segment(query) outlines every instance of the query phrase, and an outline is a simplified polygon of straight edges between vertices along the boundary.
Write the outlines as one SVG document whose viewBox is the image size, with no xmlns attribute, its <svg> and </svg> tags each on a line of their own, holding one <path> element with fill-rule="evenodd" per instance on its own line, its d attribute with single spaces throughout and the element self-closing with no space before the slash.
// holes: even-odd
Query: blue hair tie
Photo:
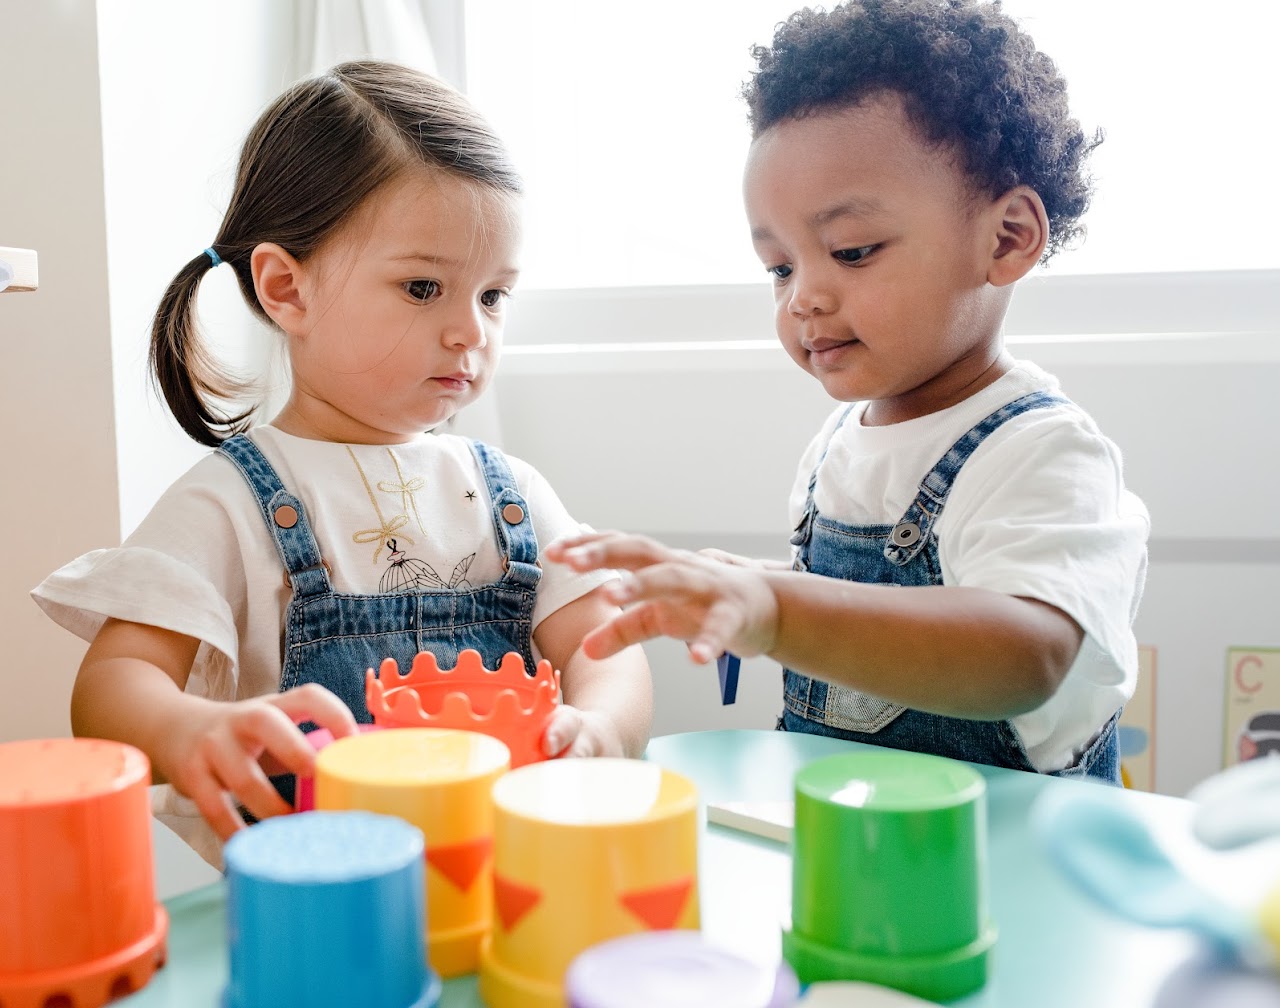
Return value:
<svg viewBox="0 0 1280 1008">
<path fill-rule="evenodd" d="M 213 269 L 224 263 L 223 261 L 213 248 L 209 247 L 204 250 L 204 253 L 210 258 Z"/>
</svg>

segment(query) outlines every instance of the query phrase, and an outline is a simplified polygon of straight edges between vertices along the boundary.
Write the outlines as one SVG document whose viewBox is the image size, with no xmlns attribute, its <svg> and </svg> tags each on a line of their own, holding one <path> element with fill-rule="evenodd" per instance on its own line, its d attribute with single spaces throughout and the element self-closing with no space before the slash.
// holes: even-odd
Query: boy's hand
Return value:
<svg viewBox="0 0 1280 1008">
<path fill-rule="evenodd" d="M 203 701 L 195 714 L 178 728 L 158 756 L 169 782 L 196 804 L 205 819 L 224 842 L 245 824 L 236 808 L 237 802 L 259 819 L 292 811 L 267 778 L 267 770 L 305 775 L 313 774 L 315 754 L 296 724 L 310 720 L 332 732 L 336 739 L 356 732 L 356 723 L 349 709 L 333 693 L 316 684 L 306 684 L 282 693 L 234 702 Z"/>
<path fill-rule="evenodd" d="M 634 572 L 604 586 L 605 595 L 626 609 L 582 640 L 585 654 L 596 659 L 612 656 L 627 647 L 660 635 L 687 641 L 692 660 L 700 664 L 712 661 L 724 650 L 745 657 L 769 652 L 777 633 L 778 605 L 761 568 L 742 566 L 687 551 L 672 549 L 643 536 L 603 531 L 561 540 L 546 547 L 546 557 L 580 571 L 606 568 Z"/>
<path fill-rule="evenodd" d="M 620 734 L 610 718 L 598 712 L 582 710 L 568 705 L 560 705 L 556 710 L 543 736 L 543 749 L 548 757 L 625 757 L 626 753 Z"/>
</svg>

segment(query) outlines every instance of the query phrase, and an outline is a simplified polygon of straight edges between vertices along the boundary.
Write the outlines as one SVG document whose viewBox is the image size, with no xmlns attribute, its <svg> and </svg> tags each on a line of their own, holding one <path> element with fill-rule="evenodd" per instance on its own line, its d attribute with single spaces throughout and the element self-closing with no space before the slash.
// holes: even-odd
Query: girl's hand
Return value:
<svg viewBox="0 0 1280 1008">
<path fill-rule="evenodd" d="M 645 537 L 615 532 L 598 532 L 561 540 L 546 547 L 546 557 L 580 571 L 606 568 L 634 572 L 604 586 L 605 596 L 626 609 L 583 639 L 584 653 L 596 659 L 616 654 L 627 647 L 661 635 L 687 641 L 693 662 L 708 663 L 727 650 L 744 657 L 768 653 L 777 636 L 778 604 L 761 568 L 737 565 L 687 551 L 672 549 Z"/>
<path fill-rule="evenodd" d="M 206 821 L 224 841 L 246 824 L 235 807 L 239 804 L 259 819 L 292 811 L 267 778 L 267 771 L 310 775 L 314 770 L 315 753 L 296 724 L 310 720 L 332 732 L 336 739 L 356 732 L 356 723 L 349 709 L 333 693 L 316 684 L 306 684 L 285 692 L 236 702 L 202 701 L 157 754 L 157 760 L 176 789 L 195 802 Z"/>
<path fill-rule="evenodd" d="M 561 705 L 556 710 L 544 734 L 543 749 L 548 757 L 625 757 L 626 753 L 619 731 L 610 718 L 598 712 L 583 710 L 567 705 Z"/>
</svg>

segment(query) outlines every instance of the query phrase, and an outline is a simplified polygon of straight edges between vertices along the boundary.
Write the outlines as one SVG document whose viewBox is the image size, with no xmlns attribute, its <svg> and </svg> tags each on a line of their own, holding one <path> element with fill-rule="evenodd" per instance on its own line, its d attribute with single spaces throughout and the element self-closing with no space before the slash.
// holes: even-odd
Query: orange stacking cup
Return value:
<svg viewBox="0 0 1280 1008">
<path fill-rule="evenodd" d="M 61 738 L 0 743 L 0 1004 L 5 1008 L 42 1008 L 50 1004 L 92 1008 L 142 988 L 164 962 L 168 921 L 166 911 L 155 900 L 149 801 L 150 766 L 145 754 L 130 746 L 104 740 Z"/>
<path fill-rule="evenodd" d="M 481 947 L 479 995 L 490 1008 L 565 1008 L 564 979 L 571 962 L 587 948 L 619 936 L 654 930 L 699 928 L 697 848 L 699 825 L 697 792 L 691 781 L 652 762 L 611 758 L 552 760 L 515 769 L 494 783 L 494 892 L 496 913 L 492 931 Z"/>
<path fill-rule="evenodd" d="M 492 908 L 492 876 L 493 812 L 491 796 L 492 783 L 509 770 L 509 751 L 501 741 L 476 732 L 423 728 L 399 728 L 345 737 L 325 746 L 317 757 L 315 775 L 315 805 L 318 810 L 360 810 L 396 816 L 421 829 L 426 841 L 425 895 L 427 952 L 432 968 L 445 979 L 475 971 L 482 937 L 489 931 Z"/>
</svg>

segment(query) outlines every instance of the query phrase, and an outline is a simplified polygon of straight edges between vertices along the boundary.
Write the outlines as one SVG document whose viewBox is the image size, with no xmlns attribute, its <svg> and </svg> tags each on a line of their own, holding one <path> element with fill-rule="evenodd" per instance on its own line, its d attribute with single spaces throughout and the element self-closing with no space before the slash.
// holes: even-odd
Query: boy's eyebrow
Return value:
<svg viewBox="0 0 1280 1008">
<path fill-rule="evenodd" d="M 812 226 L 820 227 L 843 217 L 871 218 L 881 215 L 885 209 L 884 204 L 877 200 L 869 198 L 851 197 L 815 213 L 810 217 L 809 222 Z M 751 234 L 752 240 L 756 242 L 770 239 L 774 236 L 766 227 L 752 228 Z"/>
<path fill-rule="evenodd" d="M 851 197 L 813 215 L 810 222 L 817 226 L 827 224 L 839 218 L 848 216 L 857 217 L 872 217 L 880 215 L 884 210 L 884 205 L 879 201 L 871 198 Z"/>
</svg>

